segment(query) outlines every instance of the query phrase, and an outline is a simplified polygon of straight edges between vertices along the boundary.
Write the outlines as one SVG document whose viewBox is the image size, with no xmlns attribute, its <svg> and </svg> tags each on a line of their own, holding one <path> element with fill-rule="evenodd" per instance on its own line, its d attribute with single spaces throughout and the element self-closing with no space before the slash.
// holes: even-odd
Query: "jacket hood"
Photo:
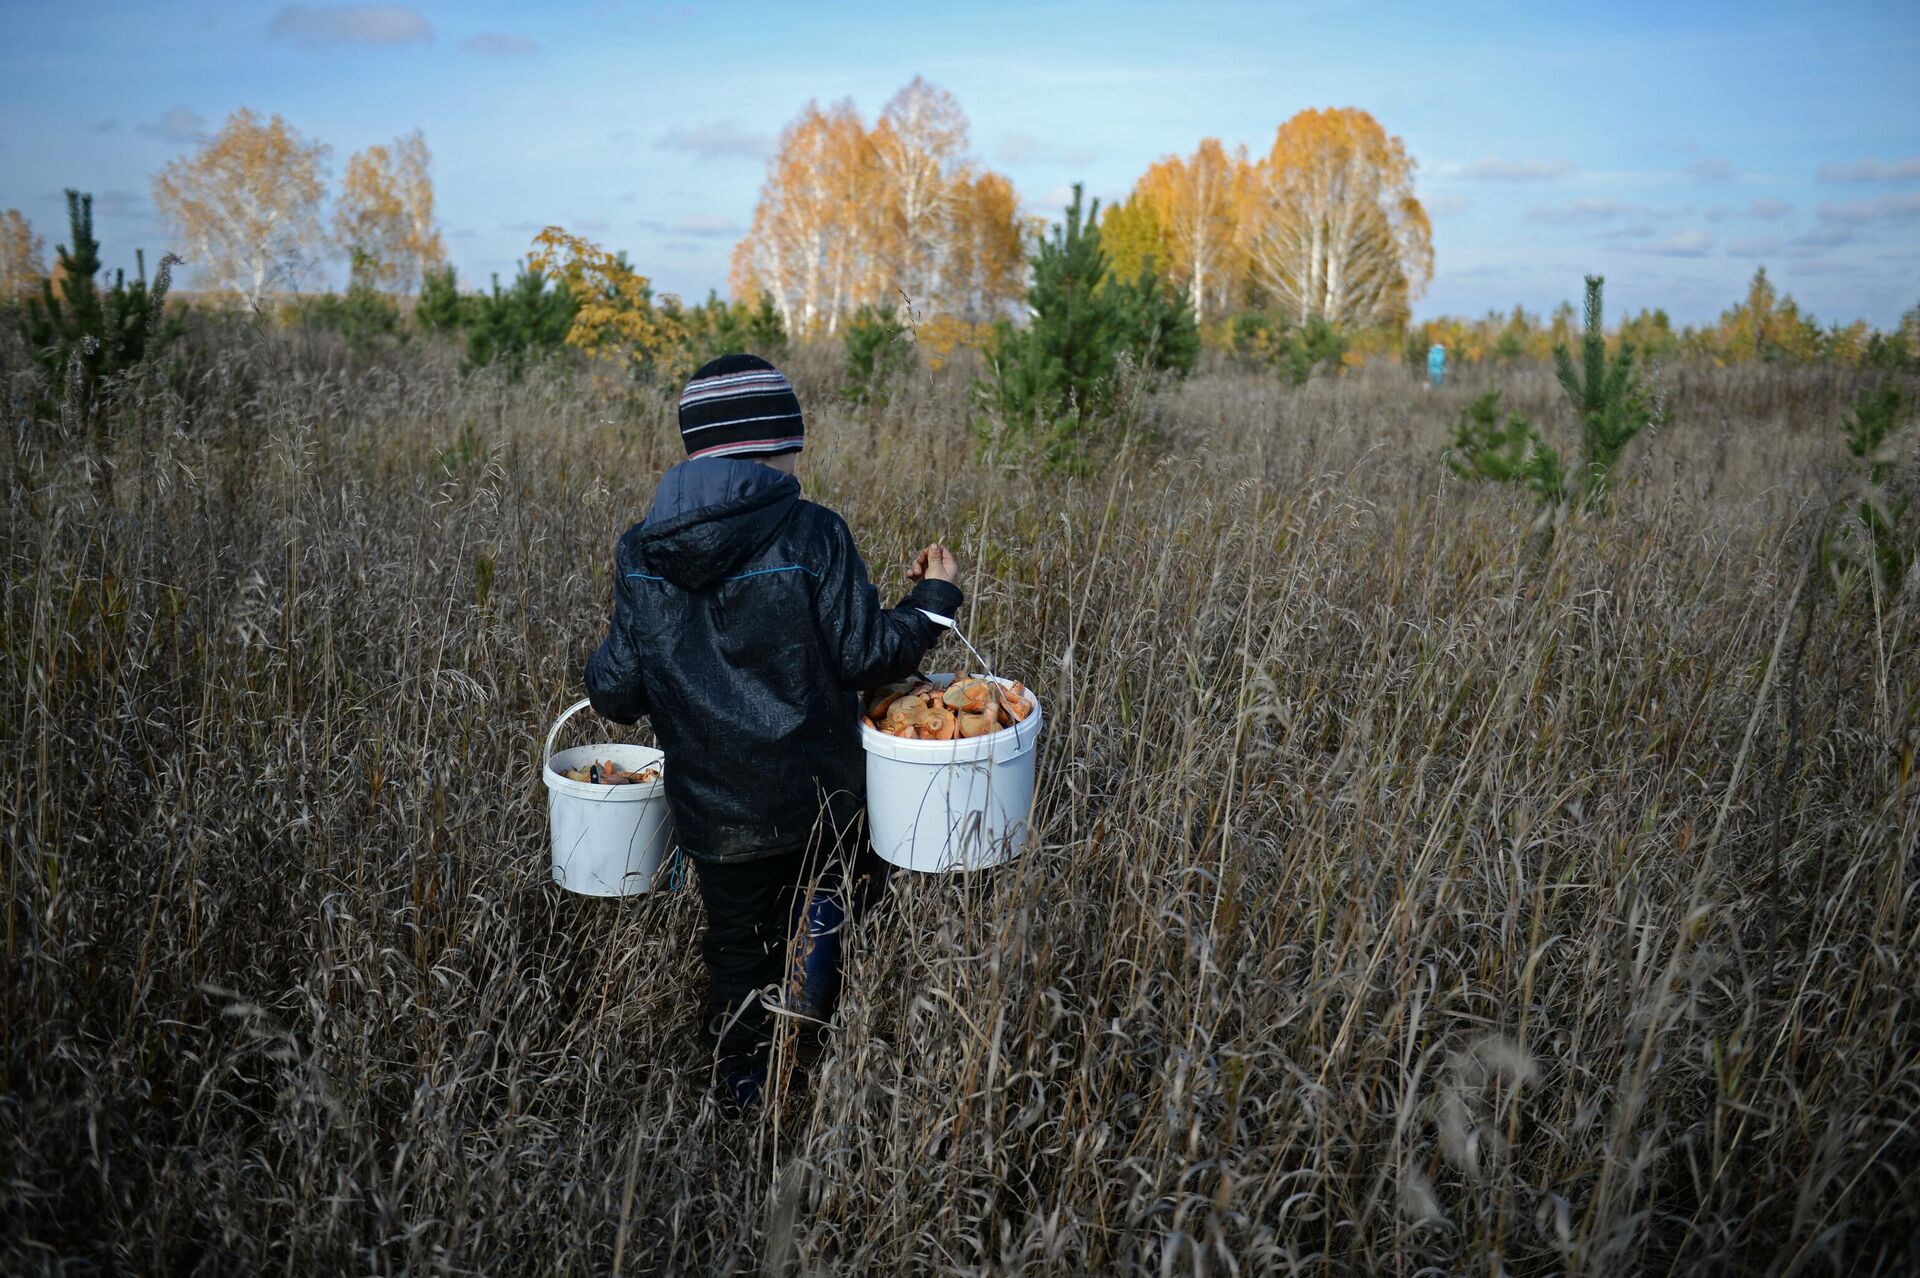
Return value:
<svg viewBox="0 0 1920 1278">
<path fill-rule="evenodd" d="M 704 589 L 729 575 L 770 540 L 791 515 L 800 498 L 798 480 L 761 463 L 739 458 L 705 458 L 683 462 L 663 475 L 648 517 L 622 540 L 634 567 L 686 589 Z"/>
</svg>

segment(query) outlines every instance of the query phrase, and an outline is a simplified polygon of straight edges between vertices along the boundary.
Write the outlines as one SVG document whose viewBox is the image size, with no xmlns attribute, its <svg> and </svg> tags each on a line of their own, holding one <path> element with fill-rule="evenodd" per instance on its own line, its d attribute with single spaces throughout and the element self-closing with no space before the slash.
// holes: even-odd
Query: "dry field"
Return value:
<svg viewBox="0 0 1920 1278">
<path fill-rule="evenodd" d="M 1435 452 L 1484 373 L 1434 394 L 1394 367 L 1294 391 L 1224 370 L 1131 402 L 1124 443 L 1079 479 L 972 461 L 964 369 L 920 376 L 884 410 L 858 413 L 836 399 L 830 351 L 794 360 L 811 424 L 802 482 L 847 515 L 888 593 L 914 546 L 943 537 L 964 557 L 970 634 L 1048 700 L 1036 851 L 985 882 L 916 878 L 851 940 L 849 1000 L 811 1074 L 750 1123 L 716 1107 L 692 1029 L 699 1005 L 698 900 L 685 889 L 614 904 L 565 896 L 549 882 L 538 745 L 606 624 L 610 549 L 678 448 L 665 403 L 622 407 L 565 378 L 461 378 L 450 353 L 415 346 L 369 361 L 314 340 L 250 337 L 200 351 L 184 388 L 127 387 L 112 414 L 111 475 L 82 437 L 27 424 L 21 352 L 0 352 L 9 419 L 4 552 L 5 966 L 0 1095 L 0 1270 L 9 1273 L 777 1273 L 1906 1274 L 1920 1266 L 1920 904 L 1918 601 L 1835 586 L 1814 556 L 1821 521 L 1848 490 L 1836 423 L 1859 383 L 1843 372 L 1668 370 L 1665 428 L 1636 444 L 1615 514 L 1536 539 L 1521 495 L 1451 479 Z M 1548 374 L 1505 373 L 1511 404 L 1567 429 Z"/>
</svg>

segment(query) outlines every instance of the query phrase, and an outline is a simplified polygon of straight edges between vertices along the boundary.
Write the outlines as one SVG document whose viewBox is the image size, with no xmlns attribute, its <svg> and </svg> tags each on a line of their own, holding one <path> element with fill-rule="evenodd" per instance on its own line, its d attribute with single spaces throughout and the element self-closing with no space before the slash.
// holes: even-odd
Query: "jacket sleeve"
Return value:
<svg viewBox="0 0 1920 1278">
<path fill-rule="evenodd" d="M 921 580 L 894 609 L 883 609 L 845 521 L 828 511 L 826 520 L 827 556 L 815 593 L 816 618 L 829 658 L 844 689 L 866 689 L 912 674 L 946 628 L 927 617 L 927 612 L 951 620 L 964 600 L 961 590 L 951 583 Z"/>
<path fill-rule="evenodd" d="M 617 723 L 632 724 L 649 712 L 639 661 L 631 640 L 630 612 L 633 605 L 628 581 L 616 567 L 614 609 L 608 634 L 586 663 L 584 682 L 594 710 L 604 717 Z"/>
</svg>

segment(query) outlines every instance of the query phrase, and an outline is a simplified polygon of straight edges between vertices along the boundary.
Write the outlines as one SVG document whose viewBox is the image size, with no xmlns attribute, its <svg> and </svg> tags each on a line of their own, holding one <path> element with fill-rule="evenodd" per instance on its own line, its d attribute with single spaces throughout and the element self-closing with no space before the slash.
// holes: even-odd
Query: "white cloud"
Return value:
<svg viewBox="0 0 1920 1278">
<path fill-rule="evenodd" d="M 677 236 L 698 238 L 729 239 L 737 238 L 745 233 L 745 228 L 730 218 L 716 215 L 692 215 L 680 218 L 662 228 L 666 232 Z"/>
<path fill-rule="evenodd" d="M 1920 191 L 1898 195 L 1889 195 L 1866 200 L 1821 204 L 1819 210 L 1821 217 L 1827 221 L 1857 224 L 1885 221 L 1907 221 L 1920 218 Z"/>
<path fill-rule="evenodd" d="M 1623 202 L 1610 197 L 1586 197 L 1561 205 L 1537 206 L 1528 210 L 1526 216 L 1528 220 L 1545 224 L 1574 225 L 1592 224 L 1627 217 L 1653 217 L 1652 211 L 1644 206 Z"/>
<path fill-rule="evenodd" d="M 1514 161 L 1487 157 L 1466 165 L 1461 171 L 1463 176 L 1478 181 L 1509 183 L 1533 183 L 1553 181 L 1574 171 L 1573 166 L 1565 162 L 1530 159 Z"/>
<path fill-rule="evenodd" d="M 139 217 L 147 215 L 150 210 L 145 198 L 133 192 L 124 190 L 106 190 L 94 194 L 94 209 L 100 215 L 110 217 Z"/>
<path fill-rule="evenodd" d="M 773 140 L 768 135 L 748 130 L 733 119 L 700 122 L 670 129 L 657 144 L 660 149 L 684 152 L 702 159 L 729 158 L 763 159 L 772 152 Z"/>
<path fill-rule="evenodd" d="M 1644 246 L 1642 251 L 1656 255 L 1680 257 L 1701 257 L 1707 255 L 1713 247 L 1713 240 L 1706 232 L 1696 229 L 1681 230 L 1660 243 Z"/>
<path fill-rule="evenodd" d="M 207 122 L 195 112 L 185 105 L 176 105 L 161 114 L 156 120 L 136 125 L 136 131 L 143 135 L 174 142 L 191 142 L 197 140 L 203 132 Z"/>
<path fill-rule="evenodd" d="M 1697 180 L 1709 182 L 1718 182 L 1730 180 L 1735 176 L 1735 170 L 1729 161 L 1719 158 L 1702 158 L 1687 165 L 1687 173 Z"/>
<path fill-rule="evenodd" d="M 998 158 L 1004 163 L 1012 165 L 1048 165 L 1072 167 L 1088 164 L 1096 157 L 1092 148 L 1058 144 L 1024 133 L 1011 133 L 1001 138 L 996 151 Z"/>
<path fill-rule="evenodd" d="M 641 219 L 633 224 L 657 234 L 682 240 L 693 239 L 736 239 L 745 233 L 746 228 L 729 218 L 718 215 L 688 215 L 669 221 Z"/>
<path fill-rule="evenodd" d="M 477 35 L 463 42 L 460 46 L 461 51 L 474 56 L 498 58 L 512 58 L 536 55 L 542 50 L 536 39 L 528 36 L 491 32 Z"/>
<path fill-rule="evenodd" d="M 1825 226 L 1812 229 L 1794 238 L 1793 243 L 1813 248 L 1832 248 L 1854 243 L 1860 238 L 1858 232 L 1846 226 Z"/>
<path fill-rule="evenodd" d="M 429 43 L 432 39 L 432 27 L 418 11 L 402 5 L 285 5 L 268 21 L 268 35 L 298 46 L 313 49 L 353 45 L 376 46 L 401 46 L 416 43 Z"/>
<path fill-rule="evenodd" d="M 1793 213 L 1794 206 L 1784 201 L 1767 197 L 1758 197 L 1744 208 L 1722 205 L 1710 206 L 1704 213 L 1708 221 L 1718 223 L 1737 217 L 1750 217 L 1765 221 L 1776 221 Z"/>
<path fill-rule="evenodd" d="M 1805 259 L 1823 257 L 1833 249 L 1858 242 L 1859 234 L 1847 226 L 1826 226 L 1789 238 L 1774 236 L 1753 237 L 1732 242 L 1725 251 L 1730 256 L 1752 258 L 1768 258 Z"/>
<path fill-rule="evenodd" d="M 1819 166 L 1818 175 L 1821 180 L 1851 182 L 1905 181 L 1920 178 L 1920 155 L 1887 162 L 1870 158 L 1847 164 L 1828 163 Z"/>
</svg>

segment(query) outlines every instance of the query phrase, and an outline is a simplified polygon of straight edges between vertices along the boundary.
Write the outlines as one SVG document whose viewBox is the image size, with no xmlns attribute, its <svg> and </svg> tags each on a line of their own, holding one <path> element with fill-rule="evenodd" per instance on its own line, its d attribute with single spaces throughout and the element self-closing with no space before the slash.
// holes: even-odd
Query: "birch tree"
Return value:
<svg viewBox="0 0 1920 1278">
<path fill-rule="evenodd" d="M 800 334 L 834 330 L 840 316 L 872 298 L 874 273 L 867 269 L 877 220 L 870 201 L 860 205 L 873 168 L 866 133 L 850 103 L 839 103 L 824 112 L 811 101 L 783 132 L 764 181 L 749 235 L 734 252 L 733 290 L 741 296 L 771 295 L 789 332 Z"/>
<path fill-rule="evenodd" d="M 952 95 L 917 76 L 888 102 L 870 139 L 885 206 L 883 256 L 891 266 L 890 286 L 925 306 L 933 303 L 950 234 L 956 198 L 968 179 L 964 171 L 969 142 L 966 116 Z"/>
<path fill-rule="evenodd" d="M 1151 209 L 1168 256 L 1159 263 L 1170 282 L 1186 292 L 1196 316 L 1203 321 L 1228 309 L 1235 287 L 1243 275 L 1240 232 L 1250 169 L 1243 149 L 1230 155 L 1216 138 L 1203 139 L 1191 157 L 1169 156 L 1151 166 L 1136 185 L 1136 194 Z"/>
<path fill-rule="evenodd" d="M 323 169 L 329 149 L 321 143 L 306 141 L 277 114 L 264 121 L 243 107 L 231 114 L 223 128 L 196 151 L 167 165 L 153 180 L 153 203 L 177 234 L 199 281 L 210 290 L 235 292 L 256 308 L 274 287 L 292 287 L 314 260 L 324 241 L 317 210 L 324 193 Z"/>
<path fill-rule="evenodd" d="M 1410 305 L 1432 274 L 1430 222 L 1412 187 L 1415 164 L 1399 138 L 1389 136 L 1368 112 L 1352 108 L 1302 111 L 1278 129 L 1271 151 L 1253 172 L 1245 239 L 1255 281 L 1279 307 L 1302 323 L 1316 316 L 1342 328 L 1404 321 Z"/>
<path fill-rule="evenodd" d="M 445 262 L 445 249 L 434 219 L 434 191 L 430 172 L 431 156 L 419 130 L 389 146 L 377 145 L 353 155 L 348 162 L 334 219 L 334 239 L 351 261 L 355 284 L 412 294 L 427 272 Z"/>
<path fill-rule="evenodd" d="M 963 173 L 953 186 L 944 232 L 946 243 L 943 286 L 936 300 L 941 311 L 973 323 L 987 322 L 1006 314 L 1021 301 L 1026 288 L 1027 238 L 1032 229 L 1019 217 L 1017 198 L 1010 181 L 999 173 L 987 172 L 975 176 Z"/>
<path fill-rule="evenodd" d="M 811 102 L 785 130 L 767 168 L 750 233 L 733 251 L 729 285 L 743 301 L 769 295 L 792 334 L 834 333 L 842 319 L 864 305 L 891 304 L 904 294 L 925 311 L 989 318 L 1013 304 L 1025 284 L 1024 229 L 1010 182 L 998 174 L 975 170 L 967 154 L 967 123 L 952 95 L 917 78 L 895 95 L 871 131 L 848 102 L 823 110 Z"/>
<path fill-rule="evenodd" d="M 41 281 L 45 276 L 44 239 L 34 233 L 29 222 L 18 209 L 9 209 L 0 214 L 0 302 L 23 298 L 38 290 Z"/>
</svg>

